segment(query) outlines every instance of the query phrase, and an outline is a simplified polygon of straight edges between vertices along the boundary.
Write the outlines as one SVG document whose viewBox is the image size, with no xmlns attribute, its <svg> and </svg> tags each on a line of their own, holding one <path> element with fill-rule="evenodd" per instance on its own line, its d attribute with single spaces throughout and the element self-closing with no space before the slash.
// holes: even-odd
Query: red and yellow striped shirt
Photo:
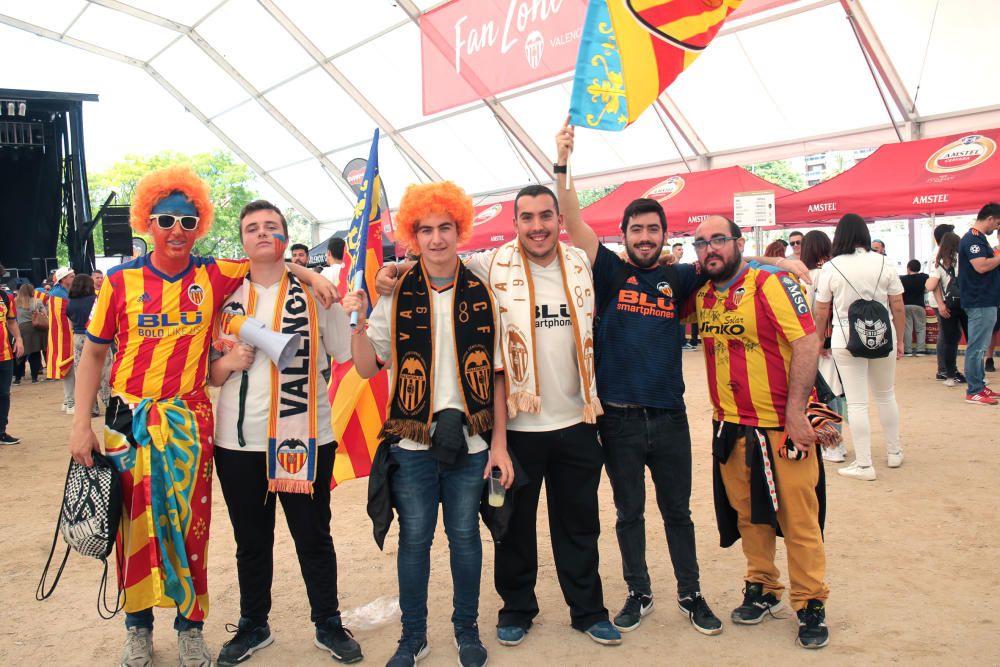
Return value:
<svg viewBox="0 0 1000 667">
<path fill-rule="evenodd" d="M 697 318 L 705 352 L 709 391 L 713 403 L 715 420 L 767 428 L 784 427 L 792 342 L 815 331 L 813 319 L 801 288 L 794 278 L 786 273 L 751 263 L 723 290 L 710 282 L 700 289 L 696 298 Z"/>
<path fill-rule="evenodd" d="M 13 298 L 5 294 L 0 294 L 0 362 L 14 359 L 8 326 L 12 327 L 16 327 L 16 306 Z"/>
<path fill-rule="evenodd" d="M 249 262 L 193 257 L 188 269 L 175 276 L 166 276 L 154 268 L 147 255 L 110 269 L 92 311 L 87 333 L 90 339 L 102 345 L 117 341 L 117 351 L 111 372 L 111 390 L 133 404 L 147 397 L 159 400 L 203 389 L 206 383 L 208 355 L 214 318 L 227 297 L 240 286 L 249 269 Z"/>
</svg>

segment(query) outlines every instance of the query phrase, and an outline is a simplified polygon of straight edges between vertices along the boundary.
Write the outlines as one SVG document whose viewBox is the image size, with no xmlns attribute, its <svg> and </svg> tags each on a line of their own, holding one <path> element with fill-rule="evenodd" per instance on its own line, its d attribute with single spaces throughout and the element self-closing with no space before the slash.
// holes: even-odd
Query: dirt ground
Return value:
<svg viewBox="0 0 1000 667">
<path fill-rule="evenodd" d="M 648 559 L 658 606 L 618 647 L 600 647 L 569 627 L 568 613 L 556 581 L 544 516 L 539 517 L 540 569 L 537 590 L 542 611 L 526 641 L 515 649 L 498 646 L 493 630 L 500 601 L 492 586 L 493 549 L 485 530 L 481 605 L 481 629 L 493 665 L 685 664 L 973 664 L 1000 664 L 998 637 L 998 549 L 1000 409 L 963 404 L 961 390 L 933 381 L 934 358 L 903 359 L 898 367 L 898 397 L 906 462 L 901 469 L 887 470 L 877 419 L 873 421 L 877 482 L 867 483 L 840 477 L 828 463 L 827 574 L 831 595 L 827 610 L 832 642 L 825 650 L 807 653 L 794 645 L 796 625 L 791 614 L 746 628 L 728 622 L 729 611 L 740 602 L 745 563 L 739 547 L 720 550 L 712 505 L 710 457 L 710 414 L 701 353 L 684 356 L 688 406 L 695 452 L 692 509 L 697 531 L 703 593 L 725 624 L 722 635 L 708 638 L 695 632 L 673 603 L 674 581 L 651 484 L 647 479 Z M 71 418 L 58 412 L 62 391 L 57 382 L 13 387 L 10 431 L 23 439 L 20 445 L 0 448 L 0 665 L 115 665 L 123 637 L 122 618 L 102 622 L 94 610 L 101 565 L 73 553 L 54 597 L 37 603 L 33 594 L 50 544 L 67 463 L 65 441 Z M 369 664 L 384 664 L 394 651 L 399 632 L 398 615 L 375 627 L 359 628 L 358 610 L 396 596 L 395 524 L 383 553 L 375 547 L 365 510 L 366 482 L 347 483 L 333 492 L 333 529 L 338 558 L 341 608 L 354 627 Z M 279 518 L 271 627 L 277 642 L 254 657 L 250 665 L 329 665 L 331 658 L 314 647 L 308 606 L 291 540 Z M 229 637 L 223 626 L 239 618 L 233 536 L 220 489 L 216 487 L 210 561 L 211 612 L 205 630 L 213 655 Z M 451 665 L 457 662 L 449 625 L 451 590 L 446 541 L 439 525 L 433 556 L 429 609 L 431 653 L 421 665 Z M 608 481 L 601 484 L 601 566 L 607 608 L 617 613 L 626 593 L 614 528 L 615 513 Z M 174 611 L 157 610 L 156 657 L 158 664 L 176 664 L 176 638 L 170 627 Z M 780 568 L 786 572 L 783 547 L 779 546 Z"/>
</svg>

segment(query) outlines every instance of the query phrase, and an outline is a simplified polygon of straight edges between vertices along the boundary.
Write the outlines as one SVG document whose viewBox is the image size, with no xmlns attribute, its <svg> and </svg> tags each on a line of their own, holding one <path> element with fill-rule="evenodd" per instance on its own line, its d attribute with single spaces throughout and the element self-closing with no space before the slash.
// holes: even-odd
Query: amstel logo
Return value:
<svg viewBox="0 0 1000 667">
<path fill-rule="evenodd" d="M 926 163 L 925 168 L 932 173 L 949 173 L 963 170 L 979 165 L 991 157 L 996 152 L 996 142 L 990 138 L 980 135 L 973 134 L 961 138 L 941 148 L 930 156 Z"/>
<path fill-rule="evenodd" d="M 658 201 L 661 203 L 679 194 L 685 185 L 684 179 L 680 176 L 673 176 L 657 184 L 645 192 L 641 198 L 650 198 Z"/>
</svg>

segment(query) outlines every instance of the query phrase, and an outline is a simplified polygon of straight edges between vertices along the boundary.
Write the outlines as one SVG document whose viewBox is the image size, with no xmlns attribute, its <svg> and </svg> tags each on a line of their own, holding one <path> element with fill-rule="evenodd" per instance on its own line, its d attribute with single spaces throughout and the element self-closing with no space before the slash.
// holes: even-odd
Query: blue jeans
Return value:
<svg viewBox="0 0 1000 667">
<path fill-rule="evenodd" d="M 965 308 L 968 321 L 968 337 L 965 358 L 965 374 L 967 382 L 967 395 L 971 395 L 981 392 L 985 389 L 985 378 L 984 355 L 989 346 L 992 337 L 994 324 L 997 320 L 997 307 L 985 307 Z"/>
<path fill-rule="evenodd" d="M 427 631 L 427 603 L 431 548 L 437 524 L 438 503 L 443 506 L 444 527 L 449 543 L 451 573 L 453 582 L 453 607 L 452 622 L 457 628 L 477 623 L 482 561 L 482 548 L 479 525 L 479 510 L 484 488 L 483 472 L 488 460 L 488 451 L 463 456 L 453 467 L 443 466 L 426 451 L 414 451 L 393 447 L 390 453 L 393 462 L 399 466 L 391 478 L 390 485 L 393 504 L 398 513 L 400 529 L 397 565 L 403 636 L 425 636 Z"/>
<path fill-rule="evenodd" d="M 652 593 L 646 559 L 645 498 L 645 468 L 649 468 L 654 485 L 657 503 L 664 523 L 668 547 L 677 584 L 678 596 L 684 597 L 700 590 L 694 526 L 689 506 L 692 483 L 692 454 L 688 422 L 685 410 L 665 410 L 606 406 L 605 413 L 598 422 L 606 459 L 605 465 L 612 487 L 617 514 L 616 531 L 622 559 L 624 578 L 630 591 L 647 595 Z"/>
<path fill-rule="evenodd" d="M 138 612 L 125 614 L 125 624 L 127 629 L 136 628 L 144 628 L 152 630 L 154 619 L 152 607 Z M 181 632 L 192 629 L 202 629 L 204 624 L 202 621 L 191 621 L 184 617 L 178 614 L 175 618 L 174 623 L 174 630 Z"/>
</svg>

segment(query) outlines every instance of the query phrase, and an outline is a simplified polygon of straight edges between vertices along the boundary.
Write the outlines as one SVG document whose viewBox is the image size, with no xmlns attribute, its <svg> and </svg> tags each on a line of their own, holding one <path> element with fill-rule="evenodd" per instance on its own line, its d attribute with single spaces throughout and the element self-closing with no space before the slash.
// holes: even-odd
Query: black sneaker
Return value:
<svg viewBox="0 0 1000 667">
<path fill-rule="evenodd" d="M 386 667 L 412 667 L 417 662 L 424 658 L 429 652 L 429 647 L 425 636 L 408 637 L 404 635 L 399 641 L 396 653 L 391 657 L 387 663 Z"/>
<path fill-rule="evenodd" d="M 614 619 L 613 624 L 619 631 L 628 632 L 638 627 L 641 622 L 642 617 L 651 613 L 653 605 L 653 599 L 652 594 L 642 594 L 630 591 L 622 609 Z"/>
<path fill-rule="evenodd" d="M 966 377 L 960 372 L 956 372 L 955 377 L 955 382 L 961 384 L 966 384 L 967 382 Z"/>
<path fill-rule="evenodd" d="M 2 432 L 4 433 L 0 433 L 0 445 L 12 445 L 19 444 L 20 440 L 6 432 Z"/>
<path fill-rule="evenodd" d="M 231 632 L 235 632 L 235 636 L 223 645 L 216 662 L 221 666 L 227 666 L 236 665 L 250 659 L 255 652 L 273 643 L 273 638 L 268 625 L 256 625 L 246 618 L 241 618 L 238 626 L 226 625 L 226 629 Z"/>
<path fill-rule="evenodd" d="M 477 625 L 473 624 L 472 626 L 457 627 L 455 634 L 455 643 L 458 650 L 458 662 L 463 667 L 484 667 L 488 660 L 488 653 L 480 638 Z"/>
<path fill-rule="evenodd" d="M 773 613 L 782 607 L 783 602 L 771 593 L 763 593 L 763 584 L 746 582 L 743 603 L 731 612 L 731 619 L 734 623 L 747 625 L 760 623 L 769 612 L 773 617 Z"/>
<path fill-rule="evenodd" d="M 360 646 L 350 631 L 343 627 L 339 616 L 317 625 L 315 643 L 318 648 L 328 651 L 335 660 L 347 664 L 358 662 L 364 658 Z"/>
<path fill-rule="evenodd" d="M 21 383 L 21 379 L 19 378 L 15 378 L 13 381 L 12 385 L 20 385 Z"/>
<path fill-rule="evenodd" d="M 694 594 L 678 599 L 678 606 L 682 614 L 687 615 L 696 630 L 707 635 L 716 635 L 722 633 L 722 623 L 714 614 L 699 591 Z"/>
<path fill-rule="evenodd" d="M 935 376 L 935 380 L 939 381 L 943 381 L 949 378 L 945 372 L 938 371 Z"/>
<path fill-rule="evenodd" d="M 994 372 L 996 371 L 994 358 L 991 357 L 986 359 L 985 364 L 985 372 Z"/>
<path fill-rule="evenodd" d="M 818 600 L 809 600 L 806 607 L 798 610 L 797 614 L 799 627 L 796 642 L 799 646 L 808 649 L 818 649 L 827 645 L 829 641 L 829 634 L 825 619 L 825 608 L 823 602 Z"/>
</svg>

